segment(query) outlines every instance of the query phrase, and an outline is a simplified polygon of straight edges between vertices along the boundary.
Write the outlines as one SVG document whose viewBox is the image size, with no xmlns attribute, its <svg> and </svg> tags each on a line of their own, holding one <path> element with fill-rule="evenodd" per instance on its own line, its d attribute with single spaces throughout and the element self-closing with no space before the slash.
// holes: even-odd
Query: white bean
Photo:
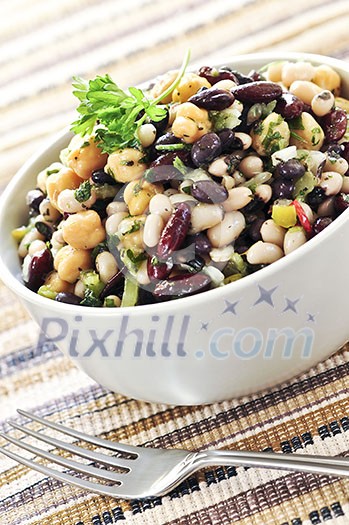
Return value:
<svg viewBox="0 0 349 525">
<path fill-rule="evenodd" d="M 228 190 L 229 190 L 235 187 L 236 183 L 235 179 L 232 176 L 228 175 L 224 175 L 222 178 L 222 185 Z"/>
<path fill-rule="evenodd" d="M 349 192 L 349 176 L 344 176 L 343 179 L 342 192 L 346 193 L 347 195 Z"/>
<path fill-rule="evenodd" d="M 271 243 L 282 247 L 283 245 L 286 229 L 276 224 L 273 219 L 268 219 L 263 223 L 260 231 L 262 239 L 265 242 Z"/>
<path fill-rule="evenodd" d="M 255 195 L 265 203 L 269 202 L 271 200 L 272 196 L 272 189 L 270 185 L 266 184 L 261 184 L 256 188 L 255 193 Z"/>
<path fill-rule="evenodd" d="M 250 135 L 246 133 L 238 132 L 235 133 L 235 138 L 240 140 L 242 142 L 242 146 L 243 150 L 246 150 L 250 148 L 252 144 L 252 139 Z"/>
<path fill-rule="evenodd" d="M 78 280 L 75 285 L 74 290 L 74 294 L 78 296 L 79 297 L 84 298 L 85 292 L 85 286 L 81 280 Z"/>
<path fill-rule="evenodd" d="M 31 243 L 36 240 L 44 240 L 44 236 L 37 231 L 36 228 L 34 228 L 28 232 L 23 238 L 19 245 L 18 249 L 18 253 L 20 257 L 24 258 L 28 253 L 28 249 Z"/>
<path fill-rule="evenodd" d="M 344 158 L 340 157 L 334 157 L 328 156 L 324 167 L 324 171 L 334 171 L 340 173 L 341 175 L 345 175 L 348 170 L 349 167 L 348 163 Z"/>
<path fill-rule="evenodd" d="M 236 170 L 235 170 L 232 175 L 236 183 L 236 185 L 238 185 L 242 184 L 246 182 L 246 179 L 240 171 Z"/>
<path fill-rule="evenodd" d="M 40 203 L 39 207 L 39 211 L 40 213 L 43 217 L 45 221 L 52 222 L 52 223 L 58 220 L 61 215 L 59 211 L 53 206 L 48 198 L 46 198 Z"/>
<path fill-rule="evenodd" d="M 164 220 L 160 214 L 150 213 L 147 217 L 145 222 L 143 234 L 143 240 L 146 246 L 150 247 L 154 247 L 158 244 L 162 231 L 164 227 Z"/>
<path fill-rule="evenodd" d="M 95 262 L 97 271 L 98 271 L 101 281 L 106 284 L 118 271 L 118 267 L 116 261 L 114 257 L 110 252 L 105 251 L 98 254 Z"/>
<path fill-rule="evenodd" d="M 213 175 L 218 177 L 222 177 L 228 174 L 228 166 L 224 159 L 226 157 L 219 157 L 214 160 L 208 167 L 208 172 Z"/>
<path fill-rule="evenodd" d="M 282 82 L 286 87 L 290 86 L 293 82 L 297 80 L 304 81 L 308 81 L 312 80 L 315 75 L 315 68 L 310 62 L 300 61 L 298 62 L 287 62 L 283 64 L 281 74 L 281 78 Z"/>
<path fill-rule="evenodd" d="M 315 95 L 321 93 L 321 88 L 312 82 L 304 80 L 296 80 L 290 85 L 289 91 L 294 95 L 301 99 L 306 104 L 310 105 Z"/>
<path fill-rule="evenodd" d="M 175 193 L 169 197 L 171 204 L 174 205 L 182 202 L 193 203 L 193 204 L 197 203 L 197 200 L 193 197 L 190 195 L 183 193 Z"/>
<path fill-rule="evenodd" d="M 284 253 L 280 247 L 275 244 L 261 241 L 257 241 L 256 243 L 251 246 L 248 250 L 246 255 L 247 261 L 251 264 L 270 264 L 283 257 Z"/>
<path fill-rule="evenodd" d="M 55 231 L 54 231 L 52 235 L 51 242 L 52 248 L 57 250 L 66 244 L 64 240 L 62 230 L 60 229 Z"/>
<path fill-rule="evenodd" d="M 224 89 L 230 91 L 234 86 L 235 88 L 236 84 L 233 80 L 227 79 L 223 79 L 214 84 L 214 87 L 220 89 Z"/>
<path fill-rule="evenodd" d="M 210 252 L 209 254 L 212 261 L 219 263 L 228 261 L 231 256 L 234 252 L 234 248 L 231 244 L 222 248 L 213 248 Z"/>
<path fill-rule="evenodd" d="M 328 90 L 324 90 L 314 96 L 311 102 L 311 106 L 312 110 L 317 116 L 322 117 L 329 113 L 334 105 L 335 101 L 334 95 Z"/>
<path fill-rule="evenodd" d="M 30 245 L 28 251 L 29 255 L 33 256 L 34 254 L 44 250 L 46 249 L 46 245 L 44 241 L 40 240 L 36 239 L 38 240 L 34 240 Z"/>
<path fill-rule="evenodd" d="M 283 245 L 285 255 L 290 253 L 302 245 L 306 243 L 307 239 L 306 235 L 302 227 L 295 227 L 297 228 L 292 228 L 286 232 Z"/>
<path fill-rule="evenodd" d="M 57 205 L 59 209 L 63 212 L 71 213 L 75 213 L 86 210 L 86 209 L 91 207 L 95 203 L 97 198 L 96 193 L 94 188 L 91 188 L 91 196 L 87 200 L 83 202 L 79 202 L 75 197 L 75 190 L 68 189 L 64 189 L 64 190 L 60 192 L 57 198 Z"/>
<path fill-rule="evenodd" d="M 190 233 L 196 233 L 202 231 L 206 229 L 211 228 L 218 224 L 222 221 L 224 213 L 222 207 L 217 204 L 209 204 L 201 203 L 193 208 L 191 215 L 191 228 Z"/>
<path fill-rule="evenodd" d="M 211 243 L 214 248 L 220 248 L 229 244 L 236 240 L 243 230 L 246 224 L 244 215 L 238 211 L 233 211 L 225 214 L 223 221 L 207 230 L 207 235 Z"/>
<path fill-rule="evenodd" d="M 128 208 L 125 202 L 114 201 L 110 203 L 109 203 L 106 209 L 107 215 L 110 216 L 118 212 L 127 212 L 128 210 Z"/>
<path fill-rule="evenodd" d="M 222 204 L 225 211 L 228 212 L 239 210 L 245 206 L 251 201 L 253 197 L 252 192 L 249 188 L 240 186 L 232 189 L 228 191 L 228 197 Z"/>
<path fill-rule="evenodd" d="M 109 216 L 106 221 L 105 224 L 106 233 L 109 235 L 113 235 L 114 234 L 118 231 L 118 227 L 121 222 L 124 218 L 128 216 L 128 212 L 121 212 L 121 211 Z"/>
<path fill-rule="evenodd" d="M 143 148 L 150 146 L 154 142 L 156 135 L 156 129 L 154 125 L 150 123 L 147 123 L 142 125 L 138 128 L 137 135 L 139 140 Z"/>
<path fill-rule="evenodd" d="M 109 302 L 113 301 L 114 305 L 114 307 L 120 307 L 121 305 L 121 300 L 118 296 L 114 295 L 110 295 L 106 297 L 104 301 L 104 307 L 108 301 Z"/>
<path fill-rule="evenodd" d="M 149 211 L 153 214 L 157 214 L 161 216 L 166 223 L 172 213 L 173 209 L 169 196 L 159 193 L 154 195 L 150 201 L 149 206 Z"/>
<path fill-rule="evenodd" d="M 242 159 L 239 165 L 239 169 L 246 178 L 249 179 L 262 172 L 263 170 L 263 162 L 261 158 L 255 155 L 248 155 Z"/>
<path fill-rule="evenodd" d="M 343 176 L 338 173 L 334 171 L 329 171 L 327 172 L 323 172 L 321 176 L 320 182 L 319 186 L 323 188 L 327 196 L 335 195 L 340 192 L 343 184 Z"/>
<path fill-rule="evenodd" d="M 137 282 L 141 285 L 147 285 L 151 282 L 150 281 L 147 270 L 147 261 L 143 261 L 140 265 L 136 275 Z"/>
</svg>

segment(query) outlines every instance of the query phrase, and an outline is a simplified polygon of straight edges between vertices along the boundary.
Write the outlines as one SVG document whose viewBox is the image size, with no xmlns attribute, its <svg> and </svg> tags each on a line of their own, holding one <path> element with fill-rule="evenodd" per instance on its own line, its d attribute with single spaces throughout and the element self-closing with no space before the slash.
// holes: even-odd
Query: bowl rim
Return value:
<svg viewBox="0 0 349 525">
<path fill-rule="evenodd" d="M 295 260 L 302 258 L 318 244 L 325 243 L 327 238 L 333 236 L 347 221 L 349 217 L 349 210 L 345 210 L 334 222 L 318 235 L 309 240 L 295 251 L 267 266 L 241 279 L 229 284 L 190 296 L 164 302 L 112 309 L 97 307 L 84 307 L 83 312 L 80 305 L 73 305 L 53 301 L 41 296 L 25 287 L 23 283 L 16 277 L 12 273 L 7 266 L 0 251 L 0 268 L 2 279 L 7 287 L 27 302 L 31 303 L 40 308 L 64 314 L 104 317 L 111 317 L 116 318 L 124 315 L 141 316 L 148 313 L 154 314 L 154 309 L 158 310 L 161 305 L 161 313 L 182 309 L 186 309 L 220 297 L 227 298 L 232 290 L 237 295 L 246 288 L 268 278 L 280 270 L 289 268 Z M 33 165 L 50 150 L 56 147 L 63 140 L 68 141 L 71 132 L 68 126 L 47 139 L 26 161 L 8 183 L 0 198 L 0 239 L 3 235 L 5 229 L 7 204 L 11 201 L 21 183 L 28 175 Z M 349 76 L 349 64 L 338 59 L 319 54 L 295 52 L 260 52 L 227 57 L 226 60 L 215 61 L 216 66 L 234 62 L 243 61 L 247 63 L 260 60 L 272 61 L 283 60 L 306 60 L 331 65 L 335 68 L 347 70 Z"/>
</svg>

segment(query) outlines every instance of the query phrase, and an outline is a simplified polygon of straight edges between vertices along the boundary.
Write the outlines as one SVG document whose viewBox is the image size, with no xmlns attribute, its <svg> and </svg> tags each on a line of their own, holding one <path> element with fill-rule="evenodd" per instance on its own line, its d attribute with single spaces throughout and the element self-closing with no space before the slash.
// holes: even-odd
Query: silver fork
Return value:
<svg viewBox="0 0 349 525">
<path fill-rule="evenodd" d="M 35 455 L 46 459 L 51 463 L 60 465 L 75 473 L 83 473 L 89 478 L 98 478 L 110 484 L 100 483 L 51 468 L 21 456 L 5 447 L 0 448 L 1 452 L 19 463 L 66 483 L 103 495 L 128 499 L 160 496 L 167 493 L 195 471 L 208 466 L 245 466 L 307 472 L 344 477 L 349 477 L 349 458 L 330 457 L 300 454 L 292 454 L 288 455 L 266 452 L 211 450 L 196 452 L 172 449 L 158 449 L 115 443 L 96 437 L 91 436 L 42 418 L 19 409 L 19 414 L 61 433 L 100 447 L 113 451 L 117 454 L 112 456 L 94 450 L 90 450 L 58 439 L 13 422 L 9 424 L 27 436 L 31 436 L 42 442 L 52 445 L 57 449 L 62 449 L 75 455 L 106 466 L 112 469 L 103 468 L 66 458 L 38 448 L 30 444 L 23 439 L 18 440 L 6 434 L 0 434 L 7 441 Z"/>
</svg>

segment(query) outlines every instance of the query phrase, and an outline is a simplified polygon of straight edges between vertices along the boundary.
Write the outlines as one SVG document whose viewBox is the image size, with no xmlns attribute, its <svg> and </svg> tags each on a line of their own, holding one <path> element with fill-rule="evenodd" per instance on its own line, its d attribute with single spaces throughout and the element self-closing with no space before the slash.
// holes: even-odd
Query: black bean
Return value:
<svg viewBox="0 0 349 525">
<path fill-rule="evenodd" d="M 117 183 L 115 179 L 109 174 L 102 169 L 100 169 L 92 172 L 92 177 L 91 175 L 92 181 L 96 184 L 103 184 L 116 185 Z"/>
<path fill-rule="evenodd" d="M 305 173 L 305 168 L 299 160 L 295 159 L 289 159 L 288 161 L 279 163 L 276 168 L 276 174 L 283 179 L 292 180 L 296 180 L 302 177 Z"/>
<path fill-rule="evenodd" d="M 192 103 L 201 108 L 205 109 L 209 111 L 213 110 L 220 111 L 225 109 L 229 107 L 234 101 L 234 96 L 229 91 L 212 87 L 214 88 L 205 89 L 199 92 L 189 98 L 188 101 Z"/>
<path fill-rule="evenodd" d="M 240 139 L 235 137 L 235 135 L 234 131 L 228 128 L 223 129 L 217 133 L 221 141 L 221 145 L 222 153 L 228 153 L 232 151 L 233 150 L 242 149 L 243 145 L 241 140 Z"/>
<path fill-rule="evenodd" d="M 200 272 L 205 265 L 205 261 L 202 257 L 198 256 L 195 257 L 195 258 L 185 262 L 177 263 L 176 266 L 179 270 L 184 271 L 190 273 L 195 273 Z"/>
<path fill-rule="evenodd" d="M 277 84 L 272 82 L 260 81 L 252 82 L 237 86 L 233 87 L 231 90 L 236 99 L 242 102 L 257 103 L 262 102 L 267 103 L 277 99 L 282 95 L 282 88 Z"/>
<path fill-rule="evenodd" d="M 255 213 L 262 210 L 265 205 L 264 201 L 259 198 L 256 195 L 247 205 L 243 207 L 240 211 L 245 214 Z"/>
<path fill-rule="evenodd" d="M 29 207 L 32 210 L 38 213 L 39 213 L 39 207 L 41 203 L 45 198 L 44 194 L 43 193 L 40 189 L 35 189 L 29 191 L 26 196 L 26 203 Z"/>
<path fill-rule="evenodd" d="M 186 165 L 188 165 L 188 160 L 190 157 L 189 151 L 177 151 L 173 152 L 165 153 L 156 158 L 150 165 L 148 169 L 145 174 L 145 179 L 149 182 L 153 183 L 158 182 L 163 182 L 171 180 L 183 180 L 183 175 L 178 169 L 174 167 L 173 163 L 177 157 Z"/>
<path fill-rule="evenodd" d="M 248 79 L 249 78 L 253 81 L 264 81 L 266 80 L 264 76 L 262 74 L 255 70 L 251 70 L 248 75 Z"/>
<path fill-rule="evenodd" d="M 338 214 L 342 214 L 345 210 L 349 208 L 349 194 L 341 193 L 340 193 L 335 196 L 334 201 L 334 206 L 337 213 Z"/>
<path fill-rule="evenodd" d="M 188 236 L 186 240 L 186 244 L 189 246 L 194 245 L 195 249 L 195 254 L 201 255 L 205 255 L 209 253 L 211 251 L 212 247 L 212 246 L 207 236 L 203 233 L 198 233 L 198 234 L 190 236 Z"/>
<path fill-rule="evenodd" d="M 254 80 L 252 77 L 245 75 L 240 72 L 236 70 L 230 69 L 231 73 L 236 77 L 236 83 L 241 85 L 244 84 L 252 82 Z"/>
<path fill-rule="evenodd" d="M 155 121 L 151 120 L 150 122 L 153 124 L 156 129 L 158 134 L 159 134 L 166 130 L 169 120 L 169 113 L 167 109 L 166 110 L 166 114 L 163 119 L 162 119 L 159 121 Z"/>
<path fill-rule="evenodd" d="M 326 151 L 329 156 L 336 158 L 338 158 L 342 156 L 345 150 L 344 146 L 340 144 L 332 143 L 333 144 L 329 144 Z"/>
<path fill-rule="evenodd" d="M 40 221 L 38 221 L 35 223 L 35 227 L 39 233 L 40 233 L 44 236 L 46 241 L 50 240 L 52 236 L 53 232 L 53 228 L 44 222 Z"/>
<path fill-rule="evenodd" d="M 262 239 L 260 231 L 262 226 L 266 219 L 262 218 L 257 218 L 250 224 L 247 231 L 248 235 L 252 240 L 252 241 L 256 242 Z"/>
<path fill-rule="evenodd" d="M 122 268 L 113 276 L 109 279 L 105 286 L 100 294 L 100 299 L 102 300 L 109 295 L 113 294 L 115 295 L 119 295 L 122 293 L 124 282 L 124 275 L 125 269 L 121 264 L 120 268 Z"/>
<path fill-rule="evenodd" d="M 75 305 L 79 305 L 82 300 L 81 297 L 69 292 L 59 292 L 55 298 L 55 301 L 62 302 L 68 304 Z"/>
<path fill-rule="evenodd" d="M 46 277 L 53 269 L 53 258 L 50 250 L 48 248 L 34 254 L 29 264 L 28 271 L 27 279 L 25 282 L 26 287 L 36 292 L 44 283 Z"/>
<path fill-rule="evenodd" d="M 325 134 L 326 140 L 329 142 L 336 142 L 342 138 L 346 131 L 347 125 L 347 114 L 345 110 L 339 109 L 334 109 L 324 116 L 322 122 L 322 127 Z"/>
<path fill-rule="evenodd" d="M 303 101 L 294 95 L 290 93 L 283 93 L 278 100 L 275 108 L 275 112 L 279 113 L 284 119 L 289 120 L 299 117 L 304 110 L 304 105 Z"/>
<path fill-rule="evenodd" d="M 182 140 L 178 137 L 177 137 L 171 132 L 167 132 L 159 137 L 155 142 L 155 146 L 158 145 L 164 145 L 177 144 L 182 142 Z"/>
<path fill-rule="evenodd" d="M 222 185 L 217 183 L 212 180 L 203 180 L 192 183 L 194 184 L 191 187 L 191 195 L 199 201 L 201 202 L 214 204 L 224 202 L 228 197 L 228 191 Z"/>
<path fill-rule="evenodd" d="M 278 178 L 278 179 L 274 180 L 271 185 L 273 192 L 273 198 L 276 199 L 292 199 L 294 190 L 295 187 L 293 182 L 289 180 Z"/>
<path fill-rule="evenodd" d="M 213 85 L 219 81 L 228 79 L 238 83 L 236 75 L 230 70 L 221 68 L 218 70 L 209 66 L 203 66 L 198 70 L 198 75 L 207 79 L 210 84 Z"/>
<path fill-rule="evenodd" d="M 333 222 L 333 219 L 330 217 L 318 217 L 315 221 L 312 226 L 312 233 L 315 235 L 319 234 L 322 231 Z"/>
<path fill-rule="evenodd" d="M 343 147 L 342 157 L 349 163 L 349 142 L 344 142 L 340 145 Z"/>
<path fill-rule="evenodd" d="M 325 190 L 319 186 L 316 186 L 312 191 L 308 193 L 306 197 L 306 201 L 313 210 L 316 212 L 318 207 L 326 198 Z"/>
<path fill-rule="evenodd" d="M 191 151 L 191 158 L 194 164 L 198 167 L 207 164 L 217 156 L 221 153 L 221 142 L 219 136 L 215 133 L 211 132 L 204 135 L 198 140 L 193 144 Z"/>
<path fill-rule="evenodd" d="M 253 241 L 249 240 L 246 235 L 240 235 L 236 240 L 234 243 L 234 249 L 236 253 L 240 254 L 244 253 L 248 250 L 251 245 Z M 261 239 L 256 239 L 259 240 Z"/>
</svg>

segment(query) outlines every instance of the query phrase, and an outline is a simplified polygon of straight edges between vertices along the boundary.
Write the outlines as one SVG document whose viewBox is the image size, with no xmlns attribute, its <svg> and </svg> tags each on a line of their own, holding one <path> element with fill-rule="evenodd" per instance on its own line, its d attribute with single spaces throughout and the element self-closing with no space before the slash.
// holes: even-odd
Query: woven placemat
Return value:
<svg viewBox="0 0 349 525">
<path fill-rule="evenodd" d="M 171 2 L 156 0 L 62 0 L 55 2 L 40 0 L 12 0 L 1 5 L 0 30 L 0 152 L 1 158 L 0 191 L 25 159 L 48 137 L 72 121 L 75 102 L 71 94 L 71 76 L 77 74 L 88 77 L 109 72 L 122 86 L 133 85 L 178 65 L 186 49 L 191 46 L 193 60 L 204 64 L 219 57 L 261 50 L 276 50 L 317 52 L 349 60 L 349 4 L 347 0 L 204 0 L 178 0 Z M 82 373 L 52 345 L 37 346 L 38 328 L 11 293 L 0 283 L 0 429 L 8 432 L 10 420 L 20 421 L 15 408 L 22 407 L 55 421 L 111 440 L 162 447 L 252 449 L 291 453 L 295 451 L 331 455 L 346 455 L 349 450 L 349 348 L 345 348 L 304 375 L 277 388 L 251 396 L 209 406 L 179 407 L 142 403 L 104 390 Z M 130 524 L 229 525 L 272 525 L 349 524 L 349 484 L 339 478 L 241 468 L 212 468 L 194 475 L 168 496 L 152 500 L 128 502 L 101 497 L 56 482 L 0 456 L 0 525 L 105 525 L 125 521 Z"/>
</svg>

